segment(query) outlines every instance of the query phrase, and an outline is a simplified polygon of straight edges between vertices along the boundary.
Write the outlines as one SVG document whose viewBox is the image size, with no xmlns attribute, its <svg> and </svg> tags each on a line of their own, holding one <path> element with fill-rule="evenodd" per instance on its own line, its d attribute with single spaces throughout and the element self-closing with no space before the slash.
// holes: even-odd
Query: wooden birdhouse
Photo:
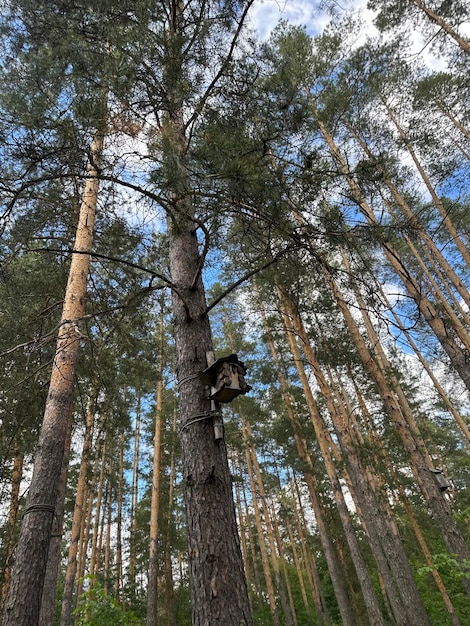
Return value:
<svg viewBox="0 0 470 626">
<path fill-rule="evenodd" d="M 227 357 L 220 358 L 202 372 L 199 375 L 203 383 L 210 387 L 210 399 L 216 401 L 224 403 L 230 402 L 236 397 L 241 394 L 246 394 L 252 387 L 245 382 L 246 369 L 243 362 L 239 361 L 236 354 L 232 354 Z"/>
<path fill-rule="evenodd" d="M 439 488 L 442 493 L 451 487 L 451 485 L 446 479 L 441 469 L 431 469 L 430 471 L 433 473 L 434 477 Z"/>
</svg>

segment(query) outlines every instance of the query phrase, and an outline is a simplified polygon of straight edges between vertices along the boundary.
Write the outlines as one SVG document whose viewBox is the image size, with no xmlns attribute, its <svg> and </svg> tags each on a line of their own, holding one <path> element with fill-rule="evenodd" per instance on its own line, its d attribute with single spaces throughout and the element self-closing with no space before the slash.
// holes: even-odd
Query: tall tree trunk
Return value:
<svg viewBox="0 0 470 626">
<path fill-rule="evenodd" d="M 104 576 L 104 592 L 108 595 L 110 590 L 109 587 L 110 576 L 111 554 L 112 517 L 113 499 L 114 493 L 113 484 L 111 478 L 113 475 L 113 458 L 110 456 L 109 465 L 109 473 L 107 483 L 106 514 L 106 521 L 105 554 L 103 574 Z"/>
<path fill-rule="evenodd" d="M 470 556 L 462 536 L 456 524 L 449 506 L 444 499 L 426 459 L 426 453 L 422 444 L 413 437 L 409 424 L 404 420 L 399 401 L 396 397 L 394 390 L 390 388 L 385 375 L 371 355 L 366 343 L 350 311 L 336 282 L 327 269 L 323 266 L 323 275 L 331 288 L 362 361 L 364 367 L 375 383 L 385 409 L 401 440 L 409 459 L 411 468 L 431 510 L 435 521 L 451 553 L 455 553 L 460 562 L 464 563 Z M 464 587 L 470 591 L 470 583 L 464 581 Z"/>
<path fill-rule="evenodd" d="M 163 419 L 162 413 L 163 409 L 163 366 L 164 314 L 163 299 L 161 305 L 159 332 L 157 385 L 156 390 L 156 404 L 154 437 L 151 499 L 149 564 L 148 569 L 147 600 L 147 613 L 146 622 L 147 626 L 157 626 L 158 585 L 158 542 L 160 498 L 161 446 Z"/>
<path fill-rule="evenodd" d="M 91 551 L 89 567 L 89 573 L 93 578 L 96 574 L 99 566 L 101 554 L 100 543 L 98 540 L 102 517 L 103 502 L 105 479 L 108 459 L 107 458 L 107 453 L 109 434 L 107 426 L 103 436 L 103 441 L 101 449 L 101 460 L 99 478 L 97 486 L 95 510 L 94 515 L 92 540 L 91 545 Z"/>
<path fill-rule="evenodd" d="M 179 395 L 180 433 L 183 464 L 183 475 L 189 546 L 189 564 L 193 609 L 193 626 L 214 625 L 232 626 L 251 625 L 252 621 L 241 552 L 225 441 L 214 437 L 214 416 L 207 389 L 198 376 L 210 363 L 207 354 L 213 354 L 213 345 L 202 276 L 203 259 L 200 254 L 197 233 L 198 227 L 193 204 L 193 192 L 188 179 L 190 168 L 187 163 L 188 139 L 185 128 L 181 85 L 185 83 L 182 46 L 185 35 L 184 3 L 180 0 L 172 0 L 168 39 L 172 56 L 165 71 L 168 104 L 162 129 L 166 150 L 164 157 L 166 170 L 171 174 L 167 182 L 169 193 L 168 212 L 169 257 L 172 287 L 173 330 L 176 352 L 176 366 Z"/>
<path fill-rule="evenodd" d="M 78 554 L 76 578 L 76 601 L 80 598 L 82 594 L 84 586 L 84 579 L 87 572 L 88 558 L 89 548 L 91 544 L 90 539 L 93 532 L 93 519 L 95 496 L 98 491 L 100 460 L 104 443 L 105 435 L 104 424 L 105 426 L 105 414 L 101 415 L 98 430 L 98 435 L 95 441 L 94 460 L 89 483 L 86 488 L 84 513 L 80 530 L 79 549 Z M 76 613 L 74 623 L 77 626 L 79 618 L 78 612 Z M 91 574 L 90 569 L 88 566 L 88 574 Z"/>
<path fill-rule="evenodd" d="M 21 481 L 23 476 L 24 452 L 20 444 L 16 444 L 11 475 L 11 488 L 7 522 L 5 532 L 5 542 L 3 548 L 5 553 L 4 560 L 4 567 L 2 573 L 2 582 L 0 612 L 0 618 L 3 613 L 4 606 L 10 585 L 11 577 L 11 560 L 13 555 L 16 542 L 15 531 L 17 523 L 18 510 L 20 501 L 19 497 Z"/>
<path fill-rule="evenodd" d="M 87 476 L 89 467 L 90 455 L 93 437 L 93 431 L 95 416 L 95 405 L 97 393 L 94 389 L 92 389 L 88 400 L 85 429 L 75 501 L 74 511 L 72 520 L 71 535 L 69 547 L 62 602 L 61 618 L 60 622 L 61 626 L 68 626 L 70 622 L 77 564 L 77 556 L 84 512 L 87 489 Z"/>
<path fill-rule="evenodd" d="M 165 524 L 164 552 L 165 556 L 165 605 L 164 610 L 166 622 L 166 626 L 176 626 L 176 622 L 174 600 L 174 584 L 171 551 L 171 530 L 173 517 L 174 503 L 174 491 L 176 472 L 175 454 L 177 427 L 177 413 L 175 409 L 173 414 L 172 435 L 172 444 L 170 458 L 169 487 L 168 502 L 168 506 Z"/>
<path fill-rule="evenodd" d="M 413 531 L 419 544 L 427 565 L 430 569 L 433 577 L 441 595 L 452 622 L 453 626 L 461 626 L 447 591 L 440 575 L 434 563 L 429 549 L 424 536 L 414 515 L 409 501 L 404 490 L 396 476 L 396 472 L 392 465 L 389 455 L 379 435 L 374 427 L 372 418 L 369 412 L 365 401 L 361 394 L 355 381 L 352 379 L 353 384 L 362 414 L 368 435 L 369 445 L 369 449 L 372 450 L 377 463 L 381 460 L 385 463 L 389 474 L 392 478 L 394 488 L 398 491 L 399 497 L 404 506 Z"/>
<path fill-rule="evenodd" d="M 355 619 L 344 582 L 344 577 L 336 553 L 330 541 L 326 528 L 319 500 L 316 494 L 316 487 L 317 481 L 313 469 L 313 463 L 305 441 L 299 434 L 301 429 L 294 410 L 295 403 L 289 389 L 289 384 L 282 372 L 275 345 L 266 320 L 264 309 L 261 306 L 261 313 L 263 318 L 265 330 L 273 359 L 275 363 L 283 397 L 289 418 L 292 423 L 294 432 L 294 438 L 299 456 L 310 470 L 303 473 L 308 488 L 318 527 L 320 538 L 326 559 L 331 579 L 342 618 L 345 624 L 355 624 Z M 325 620 L 329 623 L 329 617 L 325 609 L 325 603 L 320 602 L 321 589 L 319 585 L 314 593 L 318 618 L 320 625 Z"/>
<path fill-rule="evenodd" d="M 248 589 L 250 589 L 252 584 L 247 539 L 247 533 L 243 530 L 240 532 L 242 554 Z M 245 529 L 247 526 L 247 522 L 245 519 L 244 512 L 242 507 L 241 488 L 240 482 L 235 482 L 235 499 L 238 523 L 240 529 Z M 238 454 L 236 458 L 238 468 L 240 468 L 238 461 Z M 250 595 L 250 605 L 252 610 L 251 593 Z"/>
<path fill-rule="evenodd" d="M 138 528 L 137 512 L 139 495 L 139 472 L 140 450 L 141 424 L 141 397 L 138 393 L 137 401 L 135 427 L 134 430 L 134 444 L 132 468 L 131 502 L 130 523 L 129 559 L 128 576 L 128 588 L 131 607 L 135 604 L 136 581 L 137 561 L 137 553 L 136 540 Z"/>
<path fill-rule="evenodd" d="M 455 31 L 448 22 L 447 22 L 435 12 L 422 0 L 411 0 L 427 17 L 427 18 L 454 39 L 463 51 L 470 55 L 470 43 Z"/>
<path fill-rule="evenodd" d="M 260 597 L 262 593 L 261 575 L 260 577 L 255 541 L 253 534 L 251 520 L 252 515 L 248 501 L 245 485 L 245 481 L 242 481 L 241 486 L 241 491 L 245 523 L 244 529 L 247 535 L 250 552 L 251 560 L 253 567 L 255 590 Z M 237 459 L 240 475 L 244 475 L 242 468 L 242 463 L 237 452 Z"/>
<path fill-rule="evenodd" d="M 103 133 L 97 130 L 91 149 L 92 161 L 89 167 L 81 204 L 74 248 L 79 253 L 73 254 L 67 284 L 50 384 L 36 457 L 18 544 L 15 553 L 15 561 L 9 593 L 5 607 L 3 626 L 37 626 L 39 616 L 51 534 L 61 475 L 61 471 L 68 429 L 68 419 L 72 407 L 75 372 L 81 336 L 80 323 L 85 312 L 86 294 L 86 285 L 89 269 L 99 185 L 97 166 L 100 162 L 103 148 Z"/>
<path fill-rule="evenodd" d="M 469 308 L 470 306 L 470 294 L 468 288 L 457 274 L 454 268 L 448 261 L 436 244 L 433 239 L 425 229 L 406 201 L 388 175 L 386 170 L 375 156 L 367 144 L 348 123 L 346 126 L 348 130 L 356 140 L 369 158 L 374 162 L 383 182 L 390 191 L 396 203 L 408 220 L 410 225 L 417 233 L 431 254 L 431 259 L 439 264 L 449 280 Z"/>
<path fill-rule="evenodd" d="M 199 373 L 208 367 L 206 354 L 212 352 L 213 347 L 201 275 L 197 269 L 201 264 L 194 222 L 181 216 L 191 214 L 191 208 L 175 200 L 180 206 L 174 223 L 170 222 L 170 258 L 171 278 L 175 288 L 173 292 L 174 333 L 176 348 L 183 465 L 189 541 L 189 550 L 194 626 L 201 626 L 207 623 L 227 626 L 252 623 L 238 534 L 225 441 L 214 439 L 213 416 L 207 390 L 199 379 Z"/>
<path fill-rule="evenodd" d="M 289 541 L 289 546 L 292 553 L 293 562 L 294 564 L 305 609 L 309 611 L 309 605 L 305 583 L 303 570 L 297 548 L 297 540 L 295 540 L 290 520 L 287 518 L 285 521 L 286 530 Z M 283 491 L 281 491 L 281 499 L 282 505 L 287 511 L 287 505 Z M 302 536 L 299 536 L 299 541 L 302 542 Z"/>
<path fill-rule="evenodd" d="M 216 624 L 227 626 L 251 625 L 252 621 L 238 533 L 230 472 L 225 441 L 214 437 L 214 416 L 207 389 L 199 378 L 199 374 L 210 365 L 207 355 L 214 353 L 202 275 L 203 260 L 200 255 L 197 228 L 192 201 L 193 195 L 187 173 L 190 169 L 186 163 L 188 142 L 183 116 L 183 104 L 179 90 L 178 77 L 183 81 L 182 70 L 172 59 L 171 74 L 168 78 L 168 110 L 162 131 L 167 147 L 166 166 L 171 173 L 168 223 L 170 270 L 172 285 L 173 332 L 176 350 L 176 366 L 179 395 L 180 433 L 183 462 L 183 475 L 189 545 L 189 564 L 193 609 L 193 626 Z M 176 57 L 184 36 L 183 2 L 173 1 L 169 36 Z"/>
<path fill-rule="evenodd" d="M 314 553 L 309 554 L 306 546 L 307 534 L 305 517 L 301 503 L 299 500 L 300 493 L 297 485 L 293 485 L 295 478 L 288 473 L 293 509 L 294 518 L 296 526 L 299 544 L 302 556 L 302 562 L 312 591 L 318 624 L 318 626 L 331 626 L 331 619 L 326 608 L 326 604 L 321 585 L 316 559 Z"/>
<path fill-rule="evenodd" d="M 466 440 L 467 446 L 470 446 L 470 431 L 463 417 L 456 408 L 448 396 L 416 344 L 408 330 L 403 325 L 398 315 L 394 312 L 387 299 L 385 294 L 382 291 L 382 298 L 387 305 L 393 316 L 397 326 L 406 338 L 409 345 L 413 350 L 437 391 L 442 401 L 453 417 L 461 430 Z"/>
<path fill-rule="evenodd" d="M 466 351 L 453 339 L 451 330 L 442 316 L 438 312 L 427 296 L 423 292 L 420 285 L 403 262 L 399 253 L 389 241 L 383 241 L 382 245 L 385 255 L 402 282 L 421 313 L 449 358 L 452 365 L 466 386 L 470 391 L 470 360 Z M 377 221 L 374 213 L 365 200 L 359 187 L 353 177 L 333 137 L 328 131 L 324 123 L 319 120 L 318 123 L 320 130 L 328 145 L 341 173 L 345 176 L 351 191 L 354 200 L 370 224 L 376 225 Z M 463 257 L 470 266 L 470 256 L 461 242 L 446 213 L 443 220 L 456 242 Z M 438 205 L 439 210 L 445 211 L 436 195 L 434 200 Z M 304 221 L 301 215 L 294 211 L 296 219 Z M 312 98 L 312 107 L 315 112 L 315 105 Z M 422 169 L 420 163 L 416 161 L 418 167 Z M 426 176 L 424 170 L 421 175 Z M 435 193 L 431 186 L 430 190 Z"/>
<path fill-rule="evenodd" d="M 271 564 L 275 577 L 277 591 L 279 595 L 286 626 L 291 626 L 293 618 L 291 614 L 284 582 L 281 576 L 280 567 L 279 563 L 281 556 L 276 547 L 275 538 L 274 520 L 272 520 L 268 505 L 260 468 L 253 442 L 253 436 L 250 421 L 241 413 L 244 430 L 244 440 L 250 456 L 255 478 L 256 487 L 256 491 L 252 493 L 253 497 L 257 492 L 260 498 L 264 521 L 264 531 L 267 537 L 270 548 L 271 560 Z"/>
<path fill-rule="evenodd" d="M 116 538 L 116 563 L 115 586 L 115 596 L 117 601 L 124 608 L 122 595 L 123 577 L 123 570 L 122 565 L 123 561 L 122 554 L 122 525 L 124 490 L 124 460 L 125 438 L 124 432 L 122 432 L 119 438 L 119 460 L 118 477 L 117 500 Z"/>
<path fill-rule="evenodd" d="M 326 429 L 315 402 L 306 373 L 303 366 L 303 361 L 293 333 L 301 337 L 303 349 L 309 363 L 311 355 L 309 347 L 305 342 L 305 335 L 299 318 L 291 305 L 285 292 L 279 288 L 279 295 L 289 344 L 298 372 L 308 407 L 311 420 L 325 465 L 348 544 L 366 605 L 370 623 L 376 625 L 385 624 L 373 586 L 350 516 L 332 458 L 329 444 L 326 434 Z M 311 364 L 315 374 L 319 373 Z"/>
<path fill-rule="evenodd" d="M 279 626 L 280 624 L 276 602 L 274 586 L 269 562 L 269 558 L 265 542 L 265 536 L 258 502 L 256 484 L 253 469 L 253 464 L 248 435 L 245 426 L 242 426 L 242 431 L 245 447 L 245 454 L 247 469 L 252 500 L 252 504 L 258 538 L 258 542 L 262 565 L 272 619 L 274 626 Z M 271 558 L 276 558 L 275 553 Z"/>
<path fill-rule="evenodd" d="M 280 567 L 282 570 L 279 575 L 281 582 L 287 593 L 288 605 L 285 599 L 284 601 L 287 606 L 284 610 L 285 617 L 284 622 L 286 626 L 297 626 L 297 619 L 295 607 L 293 599 L 292 590 L 287 570 L 283 542 L 281 537 L 277 520 L 277 514 L 272 503 L 266 503 L 268 509 L 273 529 L 274 537 L 279 557 Z M 279 483 L 279 487 L 281 490 L 281 486 Z"/>
<path fill-rule="evenodd" d="M 72 433 L 73 417 L 71 413 L 69 420 L 69 429 L 65 446 L 61 480 L 57 497 L 56 512 L 48 555 L 48 561 L 47 565 L 38 626 L 50 626 L 54 621 L 56 601 L 57 582 L 61 560 L 62 537 L 67 479 Z"/>
<path fill-rule="evenodd" d="M 449 216 L 448 212 L 442 203 L 414 149 L 409 138 L 400 124 L 394 112 L 388 104 L 384 101 L 384 105 L 388 115 L 395 126 L 415 165 L 442 219 L 442 223 L 446 226 L 454 244 L 455 244 L 468 268 L 470 269 L 470 252 L 461 239 Z"/>
</svg>

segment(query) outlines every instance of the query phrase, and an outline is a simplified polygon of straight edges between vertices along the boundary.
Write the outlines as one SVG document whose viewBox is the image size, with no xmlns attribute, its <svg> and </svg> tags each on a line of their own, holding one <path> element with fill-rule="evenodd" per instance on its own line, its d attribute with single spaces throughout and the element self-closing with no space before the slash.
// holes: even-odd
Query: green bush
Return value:
<svg viewBox="0 0 470 626">
<path fill-rule="evenodd" d="M 124 611 L 114 598 L 110 597 L 98 583 L 94 577 L 88 577 L 83 581 L 87 588 L 80 597 L 75 613 L 78 617 L 78 626 L 141 626 L 141 622 L 133 613 Z"/>
</svg>

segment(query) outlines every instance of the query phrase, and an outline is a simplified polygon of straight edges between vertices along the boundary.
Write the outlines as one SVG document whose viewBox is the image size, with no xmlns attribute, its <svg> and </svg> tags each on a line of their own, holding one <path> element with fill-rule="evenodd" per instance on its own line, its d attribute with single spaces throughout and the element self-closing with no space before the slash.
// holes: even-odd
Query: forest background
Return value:
<svg viewBox="0 0 470 626">
<path fill-rule="evenodd" d="M 4 625 L 135 624 L 386 625 L 469 625 L 469 403 L 470 376 L 469 41 L 470 10 L 466 2 L 369 1 L 366 12 L 332 3 L 286 3 L 287 20 L 274 27 L 269 3 L 198 1 L 12 1 L 1 4 L 0 171 L 0 377 L 0 614 Z M 199 375 L 215 353 L 215 358 L 235 353 L 245 362 L 250 392 L 227 405 L 213 407 Z"/>
</svg>

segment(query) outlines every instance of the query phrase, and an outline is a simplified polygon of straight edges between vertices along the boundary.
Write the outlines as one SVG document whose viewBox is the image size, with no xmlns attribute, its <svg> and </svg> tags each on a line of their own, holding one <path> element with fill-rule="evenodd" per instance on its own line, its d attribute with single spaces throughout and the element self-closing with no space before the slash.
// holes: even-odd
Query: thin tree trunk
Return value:
<svg viewBox="0 0 470 626">
<path fill-rule="evenodd" d="M 118 479 L 117 502 L 116 536 L 116 569 L 115 592 L 116 600 L 124 609 L 124 604 L 122 596 L 122 583 L 123 579 L 122 562 L 122 524 L 124 480 L 124 460 L 125 434 L 122 432 L 119 439 L 119 460 Z"/>
<path fill-rule="evenodd" d="M 434 204 L 438 211 L 442 219 L 442 223 L 446 226 L 452 239 L 468 268 L 470 269 L 470 252 L 462 241 L 449 216 L 448 213 L 437 194 L 429 178 L 413 148 L 404 130 L 401 126 L 396 116 L 391 108 L 384 102 L 387 113 L 395 126 L 409 153 L 432 199 Z"/>
<path fill-rule="evenodd" d="M 306 481 L 310 486 L 309 491 L 315 494 L 315 487 L 311 484 L 314 480 L 313 465 L 304 440 L 299 435 L 299 425 L 296 417 L 292 395 L 290 391 L 289 384 L 282 371 L 275 344 L 266 319 L 266 311 L 259 301 L 260 310 L 266 336 L 277 374 L 285 406 L 294 431 L 294 438 L 300 458 L 304 460 L 308 467 L 310 473 Z M 330 575 L 338 602 L 348 601 L 346 591 L 342 583 L 343 577 L 337 571 L 337 563 L 325 534 L 320 530 L 325 527 L 320 520 L 319 525 L 320 540 L 325 554 Z M 314 593 L 315 605 L 319 626 L 330 623 L 329 615 L 325 610 L 325 603 L 321 601 L 321 591 L 315 559 L 312 566 L 317 576 L 311 582 Z M 321 518 L 319 506 L 314 507 L 315 515 Z M 346 605 L 340 612 L 345 615 L 350 614 Z M 259 300 L 259 291 L 255 284 L 256 292 Z M 318 501 L 315 495 L 315 503 Z"/>
<path fill-rule="evenodd" d="M 252 584 L 251 577 L 247 540 L 244 530 L 241 531 L 241 545 L 242 553 L 248 588 L 249 590 Z M 243 512 L 241 500 L 241 488 L 239 483 L 235 483 L 235 498 L 238 521 L 240 529 L 246 528 L 247 524 Z M 250 598 L 250 605 L 252 609 L 251 599 L 251 595 Z"/>
<path fill-rule="evenodd" d="M 3 626 L 37 626 L 40 610 L 51 532 L 59 487 L 70 413 L 72 405 L 76 364 L 81 337 L 80 326 L 85 310 L 87 277 L 88 277 L 99 184 L 97 166 L 100 162 L 103 148 L 103 134 L 96 131 L 91 151 L 93 158 L 89 167 L 81 204 L 74 248 L 80 254 L 73 254 L 67 284 L 50 384 L 36 457 L 18 544 L 15 553 L 15 563 L 3 621 Z"/>
<path fill-rule="evenodd" d="M 469 290 L 458 275 L 437 246 L 432 238 L 423 227 L 418 218 L 413 212 L 404 198 L 388 176 L 386 171 L 372 152 L 367 144 L 354 130 L 348 123 L 346 126 L 348 130 L 356 140 L 369 158 L 376 164 L 377 170 L 380 174 L 383 182 L 390 191 L 395 201 L 409 221 L 410 225 L 417 233 L 430 252 L 432 261 L 437 261 L 452 284 L 469 308 L 470 306 L 470 295 Z"/>
<path fill-rule="evenodd" d="M 441 399 L 457 423 L 466 439 L 467 445 L 470 446 L 470 431 L 466 423 L 449 398 L 444 389 L 436 377 L 431 368 L 413 340 L 412 336 L 403 325 L 398 315 L 394 312 L 392 307 L 390 306 L 384 293 L 382 293 L 382 297 L 392 313 L 397 326 L 407 339 L 408 343 L 413 350 L 436 389 Z"/>
<path fill-rule="evenodd" d="M 421 0 L 411 0 L 420 10 L 424 12 L 427 17 L 431 21 L 455 40 L 462 50 L 468 54 L 470 54 L 470 43 L 462 37 L 443 19 L 439 15 L 433 11 Z"/>
<path fill-rule="evenodd" d="M 89 574 L 93 577 L 96 575 L 101 557 L 100 544 L 98 540 L 98 535 L 100 528 L 100 522 L 102 519 L 102 515 L 104 488 L 107 465 L 107 451 L 109 434 L 107 426 L 103 438 L 103 442 L 101 450 L 101 457 L 100 472 L 97 487 L 95 511 L 94 517 L 89 570 Z"/>
<path fill-rule="evenodd" d="M 368 434 L 369 444 L 370 450 L 374 450 L 374 456 L 378 461 L 379 453 L 381 458 L 384 462 L 393 481 L 394 487 L 398 492 L 400 499 L 404 506 L 412 528 L 419 544 L 427 565 L 430 569 L 438 589 L 441 595 L 452 622 L 453 626 L 460 626 L 460 622 L 457 616 L 447 591 L 438 571 L 433 562 L 431 554 L 423 534 L 415 517 L 405 491 L 398 480 L 387 451 L 384 446 L 382 441 L 374 427 L 372 418 L 368 410 L 365 402 L 354 380 L 353 381 L 354 386 Z"/>
<path fill-rule="evenodd" d="M 314 553 L 309 555 L 307 551 L 307 534 L 305 518 L 301 504 L 297 502 L 299 494 L 298 486 L 293 487 L 294 476 L 292 477 L 288 474 L 292 496 L 293 512 L 297 530 L 304 568 L 307 573 L 307 577 L 312 591 L 318 624 L 318 626 L 331 626 L 331 619 L 328 612 L 322 590 L 315 555 Z"/>
<path fill-rule="evenodd" d="M 279 529 L 279 525 L 277 522 L 276 512 L 274 508 L 272 501 L 271 506 L 267 505 L 270 512 L 270 518 L 272 522 L 274 536 L 279 556 L 280 567 L 282 568 L 282 574 L 280 571 L 280 576 L 281 582 L 286 589 L 288 602 L 288 614 L 284 621 L 287 626 L 297 626 L 297 617 L 292 592 L 292 590 L 287 570 L 283 544 Z"/>
<path fill-rule="evenodd" d="M 256 482 L 254 477 L 252 456 L 250 452 L 250 444 L 248 438 L 248 434 L 244 425 L 242 425 L 242 433 L 245 445 L 245 454 L 249 481 L 252 498 L 252 505 L 258 537 L 258 542 L 264 576 L 270 609 L 274 626 L 279 626 L 280 622 L 277 609 L 274 587 L 268 555 L 265 542 L 265 536 L 261 518 L 257 496 Z M 276 559 L 276 554 L 271 557 Z"/>
<path fill-rule="evenodd" d="M 391 265 L 397 273 L 412 298 L 449 358 L 455 370 L 459 375 L 466 387 L 470 390 L 470 360 L 466 351 L 452 338 L 444 319 L 439 314 L 435 307 L 424 293 L 414 277 L 402 261 L 399 253 L 390 242 L 384 241 L 382 245 L 385 254 Z M 355 181 L 332 136 L 328 131 L 325 125 L 319 119 L 318 124 L 321 131 L 341 172 L 345 177 L 350 187 L 354 200 L 363 213 L 370 224 L 376 225 L 377 221 L 373 212 L 363 197 L 360 189 Z M 444 222 L 458 240 L 458 236 L 446 214 Z M 466 257 L 470 260 L 468 253 L 459 245 L 459 250 L 464 258 Z M 303 218 L 298 212 L 294 211 L 295 218 L 303 222 Z M 436 200 L 444 211 L 436 196 Z M 417 166 L 421 167 L 418 161 Z"/>
<path fill-rule="evenodd" d="M 131 505 L 130 520 L 129 566 L 128 569 L 128 587 L 131 607 L 135 604 L 136 581 L 137 562 L 136 543 L 136 539 L 138 528 L 137 512 L 139 495 L 139 473 L 140 451 L 141 423 L 141 398 L 139 393 L 137 398 L 136 417 L 134 432 L 134 444 L 132 470 Z"/>
<path fill-rule="evenodd" d="M 71 533 L 65 577 L 60 624 L 63 626 L 69 626 L 72 609 L 73 593 L 75 585 L 75 577 L 77 565 L 77 556 L 83 519 L 84 518 L 87 487 L 87 476 L 89 467 L 90 455 L 93 438 L 93 432 L 95 416 L 95 405 L 97 393 L 93 388 L 88 401 L 87 408 L 85 430 L 77 487 L 74 510 L 72 521 Z"/>
<path fill-rule="evenodd" d="M 89 548 L 90 548 L 90 536 L 92 532 L 95 495 L 98 490 L 100 459 L 104 442 L 105 435 L 103 432 L 105 417 L 101 416 L 100 421 L 100 425 L 95 443 L 95 451 L 92 471 L 89 483 L 87 485 L 85 499 L 85 509 L 80 532 L 79 547 L 76 578 L 76 601 L 80 598 L 82 594 L 84 585 L 84 580 L 87 569 Z M 79 617 L 76 613 L 74 623 L 78 624 Z M 91 573 L 89 567 L 87 573 Z"/>
<path fill-rule="evenodd" d="M 451 552 L 456 554 L 458 559 L 463 562 L 470 556 L 463 539 L 458 529 L 448 505 L 442 496 L 428 463 L 425 458 L 425 451 L 412 435 L 409 424 L 404 420 L 401 409 L 394 392 L 390 387 L 383 372 L 374 360 L 340 291 L 333 278 L 326 268 L 323 268 L 323 274 L 333 293 L 365 368 L 375 383 L 385 409 L 401 440 L 409 459 L 412 470 L 431 510 L 435 521 L 439 528 L 446 544 Z M 470 586 L 464 582 L 466 588 Z"/>
<path fill-rule="evenodd" d="M 303 602 L 306 610 L 309 611 L 309 605 L 306 588 L 304 580 L 304 574 L 302 570 L 301 563 L 297 548 L 297 543 L 294 537 L 292 526 L 289 519 L 285 519 L 285 523 L 286 529 L 293 560 L 296 571 Z M 283 491 L 282 494 L 282 502 L 283 506 L 287 511 L 287 505 Z M 301 542 L 303 537 L 298 537 Z"/>
<path fill-rule="evenodd" d="M 314 429 L 334 495 L 336 503 L 363 595 L 364 600 L 366 605 L 370 623 L 376 625 L 385 624 L 382 614 L 364 558 L 361 552 L 359 544 L 350 516 L 332 458 L 326 434 L 326 429 L 317 407 L 304 369 L 300 351 L 294 338 L 294 333 L 302 337 L 303 349 L 316 375 L 319 373 L 310 360 L 312 355 L 305 342 L 305 337 L 299 319 L 290 304 L 285 293 L 279 288 L 279 295 L 289 344 L 298 372 Z"/>
<path fill-rule="evenodd" d="M 245 431 L 245 445 L 247 445 L 254 471 L 257 493 L 259 493 L 265 525 L 265 532 L 269 541 L 271 556 L 271 563 L 275 577 L 277 590 L 280 598 L 286 626 L 291 626 L 293 618 L 291 614 L 286 593 L 286 588 L 281 576 L 279 562 L 281 557 L 276 547 L 274 532 L 274 522 L 271 518 L 261 473 L 256 453 L 253 444 L 253 436 L 249 420 L 241 413 L 241 417 Z"/>
<path fill-rule="evenodd" d="M 255 582 L 255 590 L 260 598 L 263 592 L 262 589 L 261 579 L 259 571 L 257 554 L 256 549 L 256 543 L 253 535 L 251 521 L 252 514 L 251 514 L 245 487 L 245 481 L 243 481 L 241 485 L 242 499 L 243 501 L 244 517 L 247 522 L 244 528 L 246 530 L 248 537 L 248 543 L 250 550 L 251 561 L 253 565 L 254 578 Z M 242 465 L 237 453 L 238 465 L 240 469 L 240 475 L 244 474 L 241 469 Z"/>
<path fill-rule="evenodd" d="M 106 529 L 105 548 L 104 571 L 103 570 L 104 578 L 104 590 L 106 594 L 109 594 L 110 569 L 111 561 L 111 545 L 112 523 L 113 491 L 113 486 L 111 478 L 113 475 L 113 460 L 110 456 L 109 467 L 109 473 L 107 483 L 106 517 Z"/>
<path fill-rule="evenodd" d="M 441 113 L 463 134 L 466 139 L 470 141 L 470 132 L 451 112 L 444 104 L 441 100 L 437 100 L 436 103 Z M 460 149 L 466 158 L 470 161 L 470 154 L 461 147 L 460 144 L 457 144 Z"/>
<path fill-rule="evenodd" d="M 11 577 L 11 561 L 16 543 L 15 533 L 20 499 L 19 500 L 20 487 L 23 475 L 24 453 L 20 444 L 16 444 L 11 475 L 11 489 L 8 515 L 5 532 L 5 542 L 3 547 L 5 552 L 5 563 L 2 574 L 2 584 L 1 595 L 0 616 L 2 615 L 4 606 L 10 585 Z"/>
<path fill-rule="evenodd" d="M 147 626 L 157 626 L 158 586 L 158 538 L 159 528 L 161 453 L 162 430 L 163 424 L 163 369 L 164 311 L 162 299 L 160 316 L 159 337 L 158 369 L 157 376 L 155 421 L 154 438 L 152 480 L 151 507 L 150 523 L 148 580 L 147 589 L 147 613 L 146 622 Z"/>
<path fill-rule="evenodd" d="M 165 560 L 165 589 L 166 593 L 165 608 L 165 616 L 167 626 L 176 626 L 176 619 L 174 607 L 174 587 L 173 572 L 171 554 L 171 528 L 173 516 L 172 516 L 174 505 L 174 490 L 176 474 L 175 452 L 176 444 L 177 422 L 177 413 L 175 409 L 173 416 L 172 433 L 172 444 L 170 460 L 168 507 L 166 522 L 164 546 Z"/>
<path fill-rule="evenodd" d="M 343 570 L 327 529 L 324 518 L 323 513 L 316 490 L 315 485 L 316 480 L 312 472 L 304 475 L 309 495 L 311 505 L 314 513 L 321 545 L 324 553 L 338 606 L 343 621 L 343 625 L 347 626 L 356 624 L 356 620 L 352 606 L 346 589 Z M 319 624 L 323 623 L 330 625 L 331 620 L 322 591 L 319 579 L 318 577 L 318 592 L 321 598 L 322 609 L 321 614 L 324 621 L 319 620 Z M 295 488 L 298 503 L 302 518 L 303 526 L 306 527 L 305 513 L 304 513 L 301 495 L 297 480 L 293 471 L 293 484 Z M 307 451 L 307 456 L 301 457 L 311 461 Z M 341 606 L 341 602 L 346 604 L 346 608 Z M 345 621 L 342 615 L 346 615 L 347 619 Z"/>
</svg>

